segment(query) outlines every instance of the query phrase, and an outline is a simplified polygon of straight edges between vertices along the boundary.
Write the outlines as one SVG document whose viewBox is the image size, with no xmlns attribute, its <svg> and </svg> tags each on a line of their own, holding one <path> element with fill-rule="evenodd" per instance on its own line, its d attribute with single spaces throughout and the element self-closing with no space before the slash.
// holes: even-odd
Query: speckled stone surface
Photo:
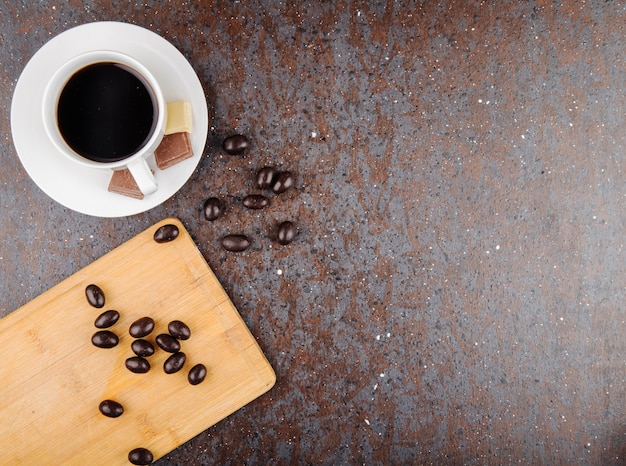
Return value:
<svg viewBox="0 0 626 466">
<path fill-rule="evenodd" d="M 539 0 L 524 2 L 218 2 L 201 1 L 3 2 L 0 6 L 0 120 L 2 169 L 0 173 L 0 314 L 4 316 L 162 218 L 175 215 L 184 222 L 275 369 L 278 381 L 271 391 L 156 462 L 160 465 L 317 464 L 624 464 L 626 460 L 626 158 L 626 7 L 623 2 L 552 2 Z M 211 116 L 208 142 L 198 169 L 183 189 L 159 207 L 127 218 L 101 219 L 70 211 L 46 196 L 28 177 L 12 144 L 9 109 L 16 81 L 29 58 L 52 37 L 76 25 L 106 19 L 141 25 L 165 37 L 189 59 L 203 84 Z M 241 198 L 254 191 L 253 172 L 267 164 L 295 173 L 295 188 L 273 199 L 263 212 L 241 208 Z M 219 239 L 227 233 L 246 233 L 254 240 L 249 250 L 235 255 L 221 249 Z M 229 156 L 220 149 L 223 138 L 236 132 L 249 136 L 252 146 L 243 156 Z M 275 224 L 290 219 L 298 226 L 296 241 L 280 247 L 272 238 Z M 203 219 L 202 204 L 211 195 L 225 200 L 225 215 L 213 223 Z"/>
</svg>

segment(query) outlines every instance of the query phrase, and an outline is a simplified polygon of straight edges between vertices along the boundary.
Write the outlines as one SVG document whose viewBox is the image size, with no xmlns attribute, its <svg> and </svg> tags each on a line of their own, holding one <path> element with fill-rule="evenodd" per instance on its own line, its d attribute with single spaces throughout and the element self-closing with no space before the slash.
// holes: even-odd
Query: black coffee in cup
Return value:
<svg viewBox="0 0 626 466">
<path fill-rule="evenodd" d="M 57 108 L 57 122 L 59 130 L 67 145 L 80 155 L 93 161 L 107 163 L 125 159 L 140 150 L 150 139 L 156 127 L 158 110 L 155 96 L 149 84 L 134 70 L 126 65 L 109 62 L 100 62 L 83 67 L 72 75 L 65 85 L 59 97 Z"/>
</svg>

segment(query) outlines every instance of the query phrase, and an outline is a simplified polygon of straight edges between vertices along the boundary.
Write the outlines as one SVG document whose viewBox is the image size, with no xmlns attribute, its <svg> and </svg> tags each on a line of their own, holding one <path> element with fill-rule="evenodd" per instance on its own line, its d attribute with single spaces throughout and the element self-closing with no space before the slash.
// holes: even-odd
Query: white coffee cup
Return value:
<svg viewBox="0 0 626 466">
<path fill-rule="evenodd" d="M 167 121 L 167 106 L 158 82 L 151 72 L 136 59 L 123 53 L 107 50 L 99 50 L 85 53 L 74 57 L 62 65 L 54 74 L 47 84 L 44 93 L 42 113 L 44 126 L 48 137 L 59 153 L 76 163 L 95 169 L 118 170 L 125 168 L 129 170 L 143 194 L 147 196 L 157 191 L 158 187 L 153 173 L 147 161 L 161 142 Z M 106 65 L 108 70 L 112 70 L 111 64 L 125 71 L 112 71 L 125 76 L 124 72 L 131 74 L 145 87 L 141 88 L 129 77 L 130 84 L 122 88 L 140 94 L 144 103 L 148 94 L 152 104 L 152 116 L 148 117 L 148 111 L 138 112 L 141 117 L 125 121 L 132 113 L 125 113 L 120 107 L 135 100 L 118 97 L 123 93 L 101 87 L 102 80 L 91 80 L 98 83 L 97 92 L 92 92 L 95 86 L 87 87 L 74 84 L 86 74 L 82 71 L 89 69 L 91 73 L 97 67 L 92 65 Z M 90 91 L 77 91 L 80 97 L 87 100 L 92 109 L 98 109 L 89 114 L 108 115 L 107 119 L 103 117 L 83 117 L 77 109 L 84 109 L 76 104 L 77 98 L 71 105 L 63 103 L 59 106 L 60 100 L 69 93 L 71 89 L 90 89 Z M 107 141 L 117 141 L 125 133 L 141 142 L 136 142 L 128 152 L 113 152 L 114 148 L 108 146 Z M 81 115 L 73 120 L 63 116 L 69 112 L 63 112 L 64 108 L 70 108 L 77 115 Z M 141 132 L 134 131 L 134 124 L 138 121 L 142 122 Z M 84 149 L 79 144 L 91 144 L 90 149 Z M 79 134 L 86 127 L 85 135 Z M 110 149 L 111 155 L 105 152 Z M 101 106 L 107 109 L 101 111 Z"/>
</svg>

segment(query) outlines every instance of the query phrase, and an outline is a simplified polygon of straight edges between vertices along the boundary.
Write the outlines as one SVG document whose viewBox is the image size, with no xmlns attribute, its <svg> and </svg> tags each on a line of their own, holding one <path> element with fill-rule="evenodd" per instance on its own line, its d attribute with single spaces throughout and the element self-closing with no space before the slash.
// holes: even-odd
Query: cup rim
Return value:
<svg viewBox="0 0 626 466">
<path fill-rule="evenodd" d="M 102 49 L 89 51 L 74 56 L 68 60 L 57 69 L 49 80 L 44 89 L 42 111 L 43 124 L 48 137 L 57 151 L 74 162 L 90 167 L 104 169 L 112 169 L 121 168 L 140 158 L 150 155 L 159 144 L 163 136 L 166 120 L 166 103 L 160 86 L 157 80 L 147 67 L 131 55 L 113 50 Z M 103 62 L 110 63 L 118 63 L 131 68 L 142 76 L 150 86 L 155 97 L 158 114 L 154 129 L 150 137 L 139 150 L 122 160 L 110 162 L 98 162 L 87 158 L 74 151 L 64 140 L 58 128 L 57 119 L 57 108 L 60 95 L 62 90 L 72 76 L 81 69 L 90 65 Z"/>
</svg>

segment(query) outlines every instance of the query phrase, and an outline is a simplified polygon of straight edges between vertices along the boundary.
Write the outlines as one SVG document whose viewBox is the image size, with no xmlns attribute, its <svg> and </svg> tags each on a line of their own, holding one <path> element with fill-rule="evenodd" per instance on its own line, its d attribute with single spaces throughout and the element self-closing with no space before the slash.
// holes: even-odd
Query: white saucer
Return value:
<svg viewBox="0 0 626 466">
<path fill-rule="evenodd" d="M 11 108 L 11 128 L 15 146 L 22 164 L 33 181 L 50 197 L 68 208 L 85 214 L 102 217 L 120 217 L 140 213 L 159 205 L 178 191 L 190 177 L 201 159 L 208 133 L 208 113 L 205 95 L 197 75 L 185 57 L 171 44 L 159 35 L 141 27 L 125 23 L 113 22 L 97 22 L 83 25 L 67 30 L 49 41 L 33 56 L 24 69 L 16 85 Z M 155 76 L 161 85 L 166 101 L 187 100 L 192 104 L 193 129 L 191 136 L 193 157 L 164 170 L 158 170 L 153 159 L 148 162 L 154 171 L 159 188 L 157 192 L 140 200 L 109 192 L 107 188 L 112 171 L 83 167 L 70 161 L 57 152 L 45 134 L 41 113 L 43 94 L 47 81 L 59 66 L 74 56 L 87 51 L 100 49 L 116 50 L 138 58 Z"/>
</svg>

